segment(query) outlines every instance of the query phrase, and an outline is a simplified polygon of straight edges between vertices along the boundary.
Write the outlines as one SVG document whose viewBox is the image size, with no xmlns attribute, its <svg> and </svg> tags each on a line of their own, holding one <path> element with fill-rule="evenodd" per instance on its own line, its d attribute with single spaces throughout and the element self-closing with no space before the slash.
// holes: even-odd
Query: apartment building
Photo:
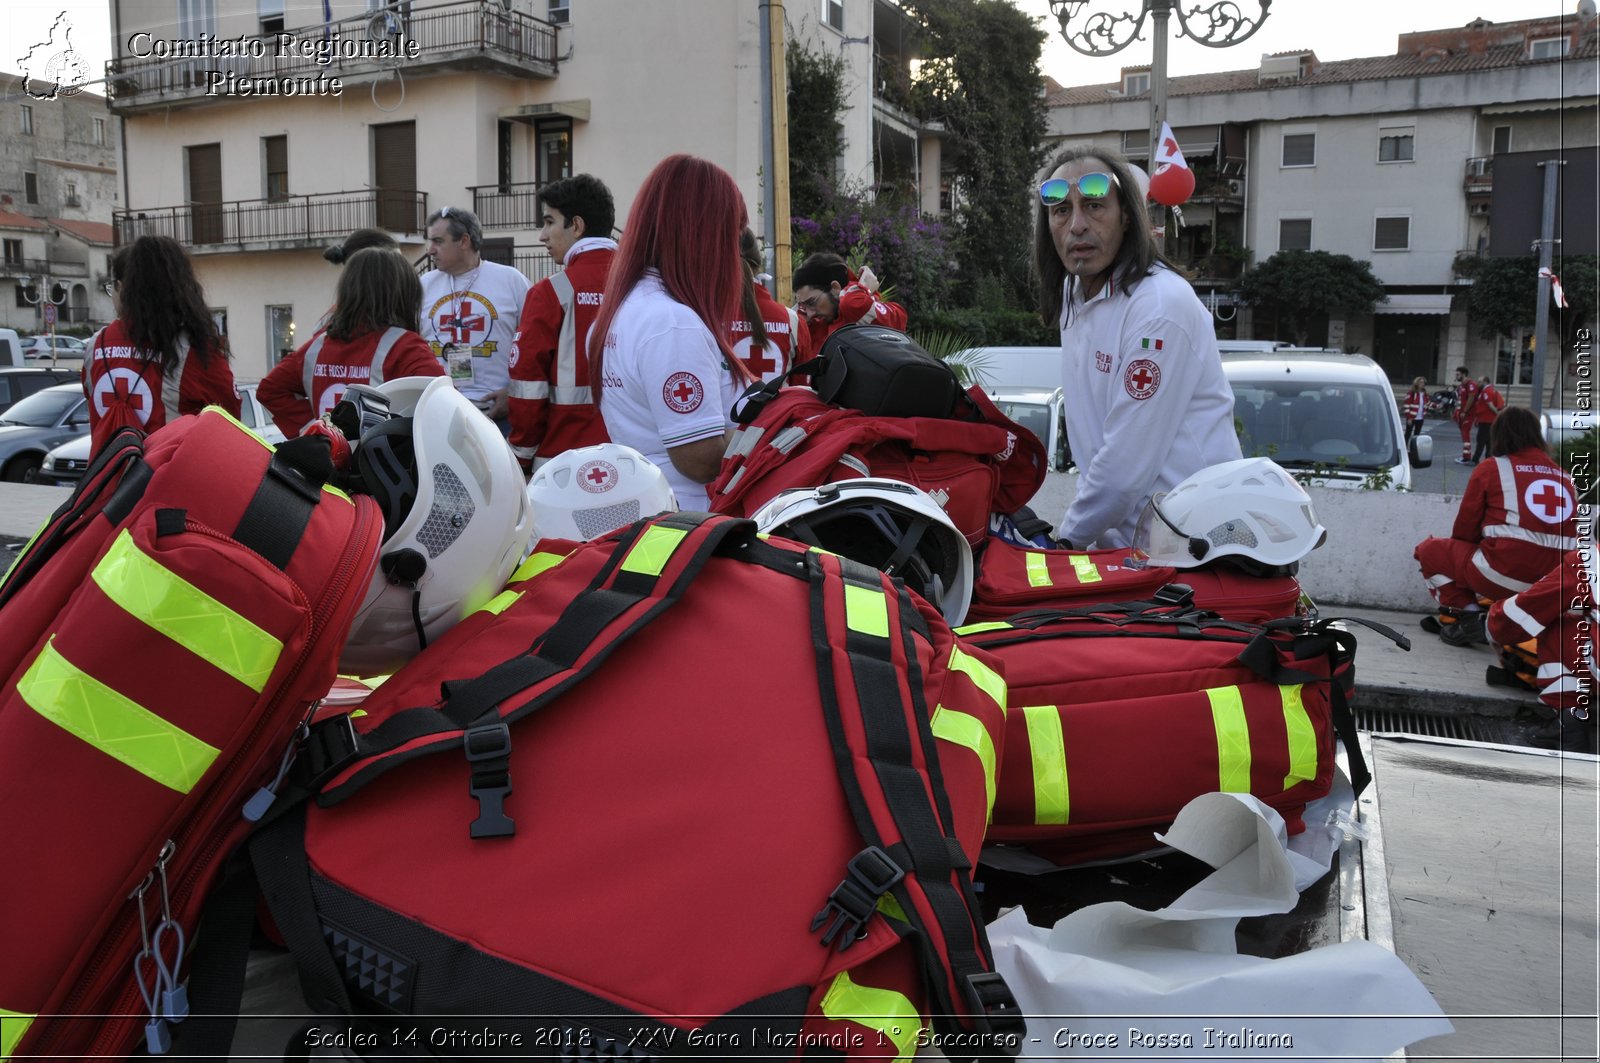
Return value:
<svg viewBox="0 0 1600 1063">
<path fill-rule="evenodd" d="M 1561 254 L 1596 253 L 1597 58 L 1596 27 L 1569 16 L 1496 24 L 1480 18 L 1461 27 L 1402 34 L 1392 54 L 1322 63 L 1311 49 L 1264 56 L 1255 69 L 1170 78 L 1168 119 L 1198 180 L 1181 229 L 1169 223 L 1168 250 L 1197 272 L 1196 286 L 1213 310 L 1221 334 L 1274 339 L 1277 323 L 1236 303 L 1241 269 L 1284 249 L 1321 249 L 1369 261 L 1390 296 L 1371 315 L 1326 321 L 1307 342 L 1360 350 L 1376 358 L 1398 384 L 1418 375 L 1444 381 L 1458 364 L 1509 385 L 1531 382 L 1532 327 L 1513 336 L 1483 339 L 1467 316 L 1463 261 L 1479 255 L 1527 255 L 1538 233 L 1543 161 L 1562 160 L 1556 232 Z M 1051 139 L 1107 146 L 1142 162 L 1148 156 L 1149 66 L 1125 68 L 1119 84 L 1047 88 Z"/>
<path fill-rule="evenodd" d="M 119 204 L 120 187 L 117 178 L 118 120 L 108 112 L 105 97 L 86 92 L 39 98 L 24 91 L 24 78 L 0 72 L 0 238 L 0 325 L 25 333 L 43 331 L 46 300 L 56 302 L 59 326 L 101 324 L 112 316 L 112 303 L 101 287 L 109 276 L 113 212 Z"/>
<path fill-rule="evenodd" d="M 228 332 L 239 376 L 257 376 L 306 337 L 331 302 L 335 276 L 319 252 L 359 226 L 381 226 L 420 259 L 426 215 L 446 205 L 471 207 L 485 224 L 486 255 L 538 279 L 553 268 L 537 241 L 537 191 L 543 183 L 578 172 L 592 172 L 612 187 L 622 225 L 638 186 L 656 161 L 678 151 L 707 157 L 733 174 L 759 232 L 764 191 L 762 26 L 769 7 L 759 0 L 439 0 L 271 0 L 222 5 L 213 0 L 111 0 L 115 55 L 111 70 L 111 108 L 127 125 L 126 207 L 116 216 L 118 242 L 152 231 L 176 236 L 193 252 L 209 299 Z M 791 0 L 783 9 L 792 40 L 843 57 L 854 94 L 839 171 L 874 184 L 881 171 L 895 180 L 920 179 L 927 133 L 893 103 L 890 68 L 910 70 L 904 16 L 890 0 Z M 937 197 L 937 145 L 930 181 Z"/>
</svg>

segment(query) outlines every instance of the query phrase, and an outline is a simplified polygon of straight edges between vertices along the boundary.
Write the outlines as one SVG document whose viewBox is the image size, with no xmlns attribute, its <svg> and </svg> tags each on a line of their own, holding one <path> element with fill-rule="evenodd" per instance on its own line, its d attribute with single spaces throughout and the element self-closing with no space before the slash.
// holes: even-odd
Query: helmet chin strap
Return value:
<svg viewBox="0 0 1600 1063">
<path fill-rule="evenodd" d="M 917 519 L 905 533 L 897 549 L 881 567 L 886 574 L 894 575 L 909 557 L 913 554 L 928 526 L 926 519 Z"/>
<path fill-rule="evenodd" d="M 381 556 L 380 567 L 391 583 L 409 585 L 412 590 L 412 616 L 417 637 L 419 651 L 427 647 L 427 639 L 420 612 L 421 593 L 418 584 L 427 569 L 427 561 L 420 552 L 407 548 Z"/>
</svg>

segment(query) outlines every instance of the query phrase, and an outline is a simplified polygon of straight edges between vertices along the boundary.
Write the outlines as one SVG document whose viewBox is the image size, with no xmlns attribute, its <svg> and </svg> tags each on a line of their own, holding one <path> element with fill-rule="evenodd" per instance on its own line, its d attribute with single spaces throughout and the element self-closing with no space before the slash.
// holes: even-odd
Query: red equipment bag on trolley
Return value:
<svg viewBox="0 0 1600 1063">
<path fill-rule="evenodd" d="M 339 650 L 370 581 L 384 527 L 376 503 L 321 486 L 332 465 L 313 445 L 275 450 L 219 409 L 172 422 L 145 440 L 132 429 L 117 432 L 69 499 L 26 547 L 0 586 L 0 625 L 7 635 L 0 659 L 0 811 L 9 859 L 0 883 L 0 1056 L 126 1057 L 140 1041 L 152 1052 L 163 1052 L 186 1012 L 185 939 L 224 859 L 251 827 L 240 813 L 248 797 L 269 781 L 313 702 L 333 683 Z"/>
<path fill-rule="evenodd" d="M 749 521 L 686 512 L 652 519 L 578 548 L 460 624 L 375 691 L 361 718 L 317 724 L 301 755 L 303 800 L 252 840 L 251 855 L 277 925 L 299 963 L 311 1007 L 355 1016 L 384 1046 L 426 1014 L 432 1028 L 562 1058 L 695 1056 L 914 1055 L 925 1026 L 960 1043 L 950 1058 L 1015 1053 L 1024 1023 L 993 964 L 969 875 L 983 836 L 1003 727 L 1004 684 L 982 651 L 961 650 L 937 611 L 876 570 L 779 540 L 761 541 Z M 753 631 L 773 633 L 750 653 Z"/>
<path fill-rule="evenodd" d="M 1042 485 L 1047 467 L 1043 444 L 1031 433 L 1003 415 L 979 388 L 971 388 L 956 406 L 964 415 L 951 418 L 876 416 L 828 404 L 809 388 L 789 387 L 767 396 L 753 420 L 736 429 L 718 476 L 708 489 L 713 512 L 748 517 L 781 491 L 861 477 L 885 477 L 911 484 L 934 496 L 974 547 L 983 544 L 992 512 L 1010 513 L 1022 507 Z"/>
<path fill-rule="evenodd" d="M 1263 626 L 1231 622 L 1192 608 L 1183 589 L 1169 586 L 1152 601 L 1068 611 L 1040 611 L 958 629 L 963 642 L 1000 657 L 1009 688 L 1007 729 L 989 841 L 1023 843 L 1063 866 L 1133 856 L 1160 848 L 1152 833 L 1168 828 L 1182 807 L 1196 796 L 1215 791 L 1252 793 L 1281 813 L 1291 834 L 1301 832 L 1304 805 L 1329 793 L 1334 773 L 1335 733 L 1346 744 L 1352 782 L 1358 793 L 1368 780 L 1347 702 L 1355 640 L 1326 622 L 1278 621 Z"/>
<path fill-rule="evenodd" d="M 1294 576 L 1254 577 L 1224 562 L 1184 571 L 1153 563 L 1131 548 L 1088 550 L 1049 549 L 1020 545 L 993 535 L 976 561 L 979 568 L 967 616 L 970 621 L 1004 619 L 1019 612 L 1048 608 L 1066 609 L 1147 599 L 1168 583 L 1181 583 L 1191 587 L 1194 606 L 1231 619 L 1255 624 L 1297 615 L 1302 590 Z"/>
</svg>

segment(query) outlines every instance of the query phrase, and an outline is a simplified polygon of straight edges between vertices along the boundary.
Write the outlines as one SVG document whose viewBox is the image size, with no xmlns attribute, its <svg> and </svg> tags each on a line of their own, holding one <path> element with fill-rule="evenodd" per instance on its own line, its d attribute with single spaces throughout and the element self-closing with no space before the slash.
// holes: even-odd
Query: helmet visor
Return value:
<svg viewBox="0 0 1600 1063">
<path fill-rule="evenodd" d="M 1210 547 L 1205 539 L 1190 536 L 1177 527 L 1164 513 L 1160 505 L 1167 495 L 1163 492 L 1153 496 L 1139 517 L 1134 532 L 1132 546 L 1157 562 L 1167 564 L 1182 564 L 1191 557 L 1194 562 L 1203 561 Z"/>
</svg>

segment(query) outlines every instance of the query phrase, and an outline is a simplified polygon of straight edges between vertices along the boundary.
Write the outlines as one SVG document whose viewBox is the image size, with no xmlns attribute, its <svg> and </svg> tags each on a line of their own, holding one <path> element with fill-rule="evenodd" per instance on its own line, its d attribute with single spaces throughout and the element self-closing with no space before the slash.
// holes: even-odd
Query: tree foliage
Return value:
<svg viewBox="0 0 1600 1063">
<path fill-rule="evenodd" d="M 1535 325 L 1538 306 L 1538 262 L 1534 255 L 1480 259 L 1473 271 L 1469 300 L 1469 313 L 1481 337 L 1487 339 L 1515 333 L 1518 328 L 1530 329 Z M 1564 310 L 1551 301 L 1551 323 L 1558 325 L 1564 351 L 1572 349 L 1577 329 L 1596 314 L 1600 270 L 1596 256 L 1566 256 L 1554 264 L 1553 270 L 1560 279 L 1568 304 Z"/>
<path fill-rule="evenodd" d="M 834 190 L 814 214 L 793 216 L 792 229 L 797 263 L 813 252 L 828 251 L 841 255 L 854 270 L 868 264 L 886 286 L 886 293 L 914 315 L 944 305 L 951 281 L 947 265 L 951 253 L 947 227 L 937 219 L 923 216 L 915 205 L 898 202 L 891 197 L 869 197 L 864 190 L 845 188 Z"/>
<path fill-rule="evenodd" d="M 1293 335 L 1289 337 L 1298 345 L 1304 345 L 1312 323 L 1321 317 L 1337 314 L 1352 316 L 1370 313 L 1377 304 L 1387 300 L 1384 288 L 1372 271 L 1370 262 L 1320 250 L 1279 251 L 1244 274 L 1241 281 L 1242 297 L 1249 305 L 1271 309 Z"/>
<path fill-rule="evenodd" d="M 925 28 L 924 61 L 913 93 L 921 118 L 945 125 L 944 150 L 953 170 L 962 291 L 971 292 L 982 278 L 998 278 L 1020 305 L 1031 300 L 1028 277 L 1032 216 L 1030 185 L 1043 160 L 1046 111 L 1040 88 L 1039 58 L 1045 36 L 1030 17 L 1006 0 L 903 0 L 902 5 Z"/>
<path fill-rule="evenodd" d="M 788 84 L 788 128 L 791 214 L 807 217 L 819 217 L 834 198 L 836 167 L 846 145 L 842 115 L 847 103 L 844 62 L 840 57 L 811 52 L 791 38 L 785 53 Z"/>
</svg>

